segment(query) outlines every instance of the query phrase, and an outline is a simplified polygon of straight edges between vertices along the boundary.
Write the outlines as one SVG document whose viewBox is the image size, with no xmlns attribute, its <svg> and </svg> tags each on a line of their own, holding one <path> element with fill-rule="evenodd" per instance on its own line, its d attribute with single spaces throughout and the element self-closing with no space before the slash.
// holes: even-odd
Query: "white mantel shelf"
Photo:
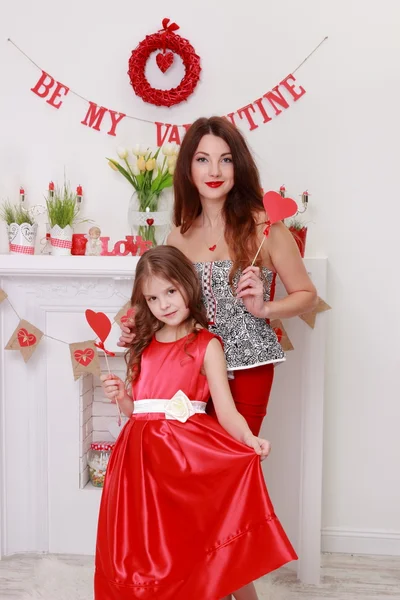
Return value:
<svg viewBox="0 0 400 600">
<path fill-rule="evenodd" d="M 22 276 L 65 277 L 65 276 L 84 277 L 89 276 L 119 278 L 133 278 L 135 268 L 139 258 L 131 256 L 58 256 L 56 257 L 48 255 L 19 255 L 0 254 L 0 275 L 7 276 L 15 275 Z"/>
<path fill-rule="evenodd" d="M 24 276 L 63 277 L 67 276 L 82 277 L 90 276 L 103 277 L 110 277 L 114 279 L 123 278 L 133 279 L 134 270 L 140 257 L 126 256 L 69 256 L 31 255 L 20 255 L 0 254 L 0 276 L 11 276 L 15 275 Z M 326 263 L 326 258 L 306 257 L 304 261 L 307 268 L 311 273 L 320 263 Z"/>
</svg>

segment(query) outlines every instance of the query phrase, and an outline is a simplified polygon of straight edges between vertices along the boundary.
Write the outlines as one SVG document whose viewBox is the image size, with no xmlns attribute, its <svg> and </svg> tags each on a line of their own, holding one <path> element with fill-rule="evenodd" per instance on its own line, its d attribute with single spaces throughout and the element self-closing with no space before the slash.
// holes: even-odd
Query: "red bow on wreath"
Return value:
<svg viewBox="0 0 400 600">
<path fill-rule="evenodd" d="M 172 33 L 180 28 L 175 22 L 169 24 L 170 20 L 169 18 L 164 18 L 162 22 L 163 28 L 162 30 L 159 30 L 159 32 L 163 32 L 163 31 Z"/>
</svg>

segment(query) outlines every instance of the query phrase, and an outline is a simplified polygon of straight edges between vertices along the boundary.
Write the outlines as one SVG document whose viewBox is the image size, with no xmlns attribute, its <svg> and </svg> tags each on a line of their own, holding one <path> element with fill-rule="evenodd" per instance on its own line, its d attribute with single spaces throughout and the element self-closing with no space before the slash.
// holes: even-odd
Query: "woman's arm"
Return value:
<svg viewBox="0 0 400 600">
<path fill-rule="evenodd" d="M 277 223 L 271 226 L 266 249 L 262 255 L 266 263 L 272 263 L 274 269 L 280 278 L 287 292 L 288 296 L 282 299 L 264 302 L 263 297 L 263 283 L 260 277 L 260 270 L 256 267 L 249 267 L 244 270 L 239 282 L 237 290 L 238 297 L 243 299 L 247 309 L 258 317 L 271 319 L 293 317 L 313 310 L 317 304 L 318 300 L 317 292 L 307 272 L 295 241 L 291 233 L 283 223 Z"/>
<path fill-rule="evenodd" d="M 258 455 L 263 459 L 269 454 L 270 448 L 269 442 L 253 435 L 244 417 L 237 411 L 231 394 L 227 376 L 226 362 L 223 350 L 220 343 L 216 338 L 209 342 L 205 355 L 204 362 L 204 369 L 208 382 L 212 399 L 219 423 L 234 438 L 253 448 Z"/>
</svg>

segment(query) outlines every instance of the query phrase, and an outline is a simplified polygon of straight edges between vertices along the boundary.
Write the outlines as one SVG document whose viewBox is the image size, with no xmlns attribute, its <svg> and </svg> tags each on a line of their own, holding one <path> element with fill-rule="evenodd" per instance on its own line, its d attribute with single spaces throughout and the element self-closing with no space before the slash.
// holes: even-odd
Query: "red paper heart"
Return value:
<svg viewBox="0 0 400 600">
<path fill-rule="evenodd" d="M 273 224 L 296 214 L 298 207 L 296 203 L 293 199 L 287 197 L 283 198 L 280 194 L 274 191 L 268 191 L 264 196 L 263 201 L 264 207 L 270 224 Z"/>
<path fill-rule="evenodd" d="M 31 333 L 31 334 L 24 328 L 20 328 L 17 334 L 18 341 L 20 346 L 23 347 L 29 347 L 37 343 L 37 339 L 35 335 Z"/>
<path fill-rule="evenodd" d="M 154 219 L 152 218 L 148 218 L 146 221 L 149 226 L 153 225 L 154 221 Z"/>
<path fill-rule="evenodd" d="M 277 327 L 277 328 L 274 329 L 275 332 L 277 336 L 278 340 L 278 342 L 282 342 L 281 341 L 283 334 L 283 333 L 282 329 L 281 329 Z"/>
<path fill-rule="evenodd" d="M 130 308 L 124 316 L 122 316 L 120 320 L 122 324 L 125 324 L 133 320 L 134 318 L 135 313 L 135 309 L 134 308 Z"/>
<path fill-rule="evenodd" d="M 99 339 L 104 343 L 108 336 L 111 330 L 112 325 L 110 320 L 104 313 L 100 312 L 97 313 L 92 310 L 88 309 L 84 312 L 88 323 L 93 330 L 96 334 Z"/>
<path fill-rule="evenodd" d="M 88 366 L 92 361 L 94 358 L 95 354 L 92 348 L 87 348 L 83 350 L 76 350 L 74 353 L 74 357 L 76 361 L 80 364 L 84 366 Z"/>
<path fill-rule="evenodd" d="M 164 53 L 158 53 L 156 57 L 156 61 L 158 66 L 160 70 L 164 73 L 168 70 L 173 63 L 174 59 L 174 56 L 172 52 L 168 52 Z"/>
</svg>

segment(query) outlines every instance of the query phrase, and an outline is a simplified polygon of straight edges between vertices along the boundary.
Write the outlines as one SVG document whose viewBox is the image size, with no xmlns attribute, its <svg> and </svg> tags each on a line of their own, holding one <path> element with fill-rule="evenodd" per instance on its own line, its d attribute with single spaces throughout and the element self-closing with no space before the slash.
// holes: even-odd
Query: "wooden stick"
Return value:
<svg viewBox="0 0 400 600">
<path fill-rule="evenodd" d="M 119 400 L 116 400 L 116 404 L 118 411 L 118 426 L 121 426 L 122 422 L 122 416 L 118 401 Z M 111 374 L 111 373 L 108 360 L 107 353 L 104 351 L 106 363 L 109 374 L 110 376 Z"/>
<path fill-rule="evenodd" d="M 266 238 L 265 234 L 263 237 L 263 239 L 253 260 L 251 264 L 251 266 L 254 266 L 254 264 L 259 254 L 263 244 Z"/>
</svg>

